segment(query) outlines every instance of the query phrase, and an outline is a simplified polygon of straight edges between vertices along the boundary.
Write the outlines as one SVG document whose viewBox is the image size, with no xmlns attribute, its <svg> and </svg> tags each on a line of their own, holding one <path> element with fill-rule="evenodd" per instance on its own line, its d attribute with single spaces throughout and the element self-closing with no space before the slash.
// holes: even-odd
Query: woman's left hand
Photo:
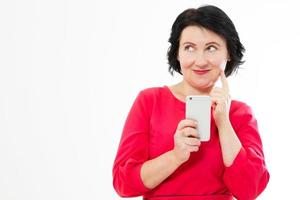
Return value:
<svg viewBox="0 0 300 200">
<path fill-rule="evenodd" d="M 231 102 L 231 98 L 229 92 L 229 87 L 228 82 L 224 73 L 224 71 L 222 71 L 221 70 L 220 75 L 222 86 L 221 88 L 216 87 L 215 89 L 214 87 L 210 93 L 210 96 L 212 101 L 213 115 L 215 122 L 218 128 L 223 123 L 229 122 L 229 111 Z"/>
</svg>

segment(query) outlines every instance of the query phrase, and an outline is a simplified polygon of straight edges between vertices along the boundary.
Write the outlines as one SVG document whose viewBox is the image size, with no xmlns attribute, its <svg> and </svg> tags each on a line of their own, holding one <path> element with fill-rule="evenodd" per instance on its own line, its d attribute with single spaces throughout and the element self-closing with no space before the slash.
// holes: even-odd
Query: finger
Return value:
<svg viewBox="0 0 300 200">
<path fill-rule="evenodd" d="M 212 103 L 217 104 L 226 103 L 226 99 L 222 96 L 219 97 L 215 96 L 216 97 L 211 97 L 211 99 Z"/>
<path fill-rule="evenodd" d="M 216 107 L 216 103 L 212 103 L 212 108 L 214 111 Z"/>
<path fill-rule="evenodd" d="M 197 152 L 199 150 L 199 146 L 188 146 L 187 148 L 189 152 Z"/>
<path fill-rule="evenodd" d="M 183 128 L 190 127 L 196 128 L 197 126 L 197 122 L 195 120 L 189 119 L 183 119 L 185 120 L 181 120 L 178 125 L 178 129 L 177 127 L 178 130 L 182 130 Z"/>
<path fill-rule="evenodd" d="M 218 102 L 219 101 L 219 97 L 213 96 L 212 95 L 211 100 L 212 104 L 214 104 Z"/>
<path fill-rule="evenodd" d="M 195 128 L 187 127 L 183 129 L 182 130 L 182 134 L 186 137 L 191 137 L 198 138 L 200 137 L 197 130 Z"/>
<path fill-rule="evenodd" d="M 220 67 L 221 71 L 224 71 L 226 67 L 227 63 L 228 60 L 223 60 L 219 67 Z"/>
<path fill-rule="evenodd" d="M 226 96 L 227 95 L 224 90 L 225 89 L 219 88 L 212 88 L 214 89 L 210 92 L 209 96 L 211 97 L 218 96 Z"/>
<path fill-rule="evenodd" d="M 221 97 L 222 98 L 212 98 L 212 102 L 211 100 L 212 104 L 211 103 L 213 110 L 215 110 L 216 106 L 221 105 L 226 105 L 226 99 L 225 99 Z"/>
<path fill-rule="evenodd" d="M 223 93 L 224 93 L 224 89 L 217 87 L 216 87 L 212 89 L 210 93 L 216 92 Z"/>
<path fill-rule="evenodd" d="M 221 71 L 220 74 L 221 79 L 222 87 L 226 92 L 229 92 L 229 85 L 226 77 L 224 71 Z"/>
<path fill-rule="evenodd" d="M 201 143 L 199 139 L 195 138 L 184 138 L 184 143 L 191 146 L 199 146 Z"/>
<path fill-rule="evenodd" d="M 225 100 L 230 101 L 231 97 L 231 95 L 230 94 L 225 92 L 224 89 L 216 88 L 214 88 L 209 95 L 211 98 L 212 99 L 220 98 L 223 99 L 227 99 Z"/>
<path fill-rule="evenodd" d="M 214 91 L 210 93 L 210 97 L 213 98 L 217 98 L 215 97 L 220 98 L 225 96 L 224 92 L 216 91 Z"/>
</svg>

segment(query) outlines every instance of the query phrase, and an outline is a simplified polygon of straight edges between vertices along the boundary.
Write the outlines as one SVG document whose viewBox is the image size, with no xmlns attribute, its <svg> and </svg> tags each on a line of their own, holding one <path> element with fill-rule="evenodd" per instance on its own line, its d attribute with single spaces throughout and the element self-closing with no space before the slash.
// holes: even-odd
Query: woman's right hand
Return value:
<svg viewBox="0 0 300 200">
<path fill-rule="evenodd" d="M 198 131 L 196 130 L 197 124 L 197 122 L 193 120 L 189 119 L 183 119 L 185 120 L 181 120 L 178 124 L 177 129 L 174 135 L 174 146 L 173 151 L 175 158 L 179 164 L 181 164 L 185 162 L 189 159 L 191 151 L 192 152 L 196 152 L 198 151 L 201 144 Z"/>
</svg>

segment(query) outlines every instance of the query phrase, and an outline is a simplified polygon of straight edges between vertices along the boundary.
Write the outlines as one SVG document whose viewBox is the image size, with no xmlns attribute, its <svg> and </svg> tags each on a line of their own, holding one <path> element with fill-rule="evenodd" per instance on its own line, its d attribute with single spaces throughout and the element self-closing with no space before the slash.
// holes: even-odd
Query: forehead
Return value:
<svg viewBox="0 0 300 200">
<path fill-rule="evenodd" d="M 226 45 L 226 41 L 223 37 L 212 31 L 203 27 L 195 26 L 188 26 L 182 30 L 180 38 L 180 44 L 187 42 L 191 42 L 197 44 L 203 44 L 211 42 L 216 42 L 222 45 L 222 44 Z"/>
</svg>

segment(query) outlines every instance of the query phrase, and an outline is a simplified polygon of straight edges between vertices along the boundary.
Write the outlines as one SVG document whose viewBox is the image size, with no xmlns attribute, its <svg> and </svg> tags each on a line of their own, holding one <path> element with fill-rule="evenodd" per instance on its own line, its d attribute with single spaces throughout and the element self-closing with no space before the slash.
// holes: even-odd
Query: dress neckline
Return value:
<svg viewBox="0 0 300 200">
<path fill-rule="evenodd" d="M 177 103 L 183 105 L 181 106 L 185 106 L 186 103 L 183 101 L 177 98 L 171 90 L 169 86 L 164 85 L 164 87 L 172 97 Z"/>
</svg>

